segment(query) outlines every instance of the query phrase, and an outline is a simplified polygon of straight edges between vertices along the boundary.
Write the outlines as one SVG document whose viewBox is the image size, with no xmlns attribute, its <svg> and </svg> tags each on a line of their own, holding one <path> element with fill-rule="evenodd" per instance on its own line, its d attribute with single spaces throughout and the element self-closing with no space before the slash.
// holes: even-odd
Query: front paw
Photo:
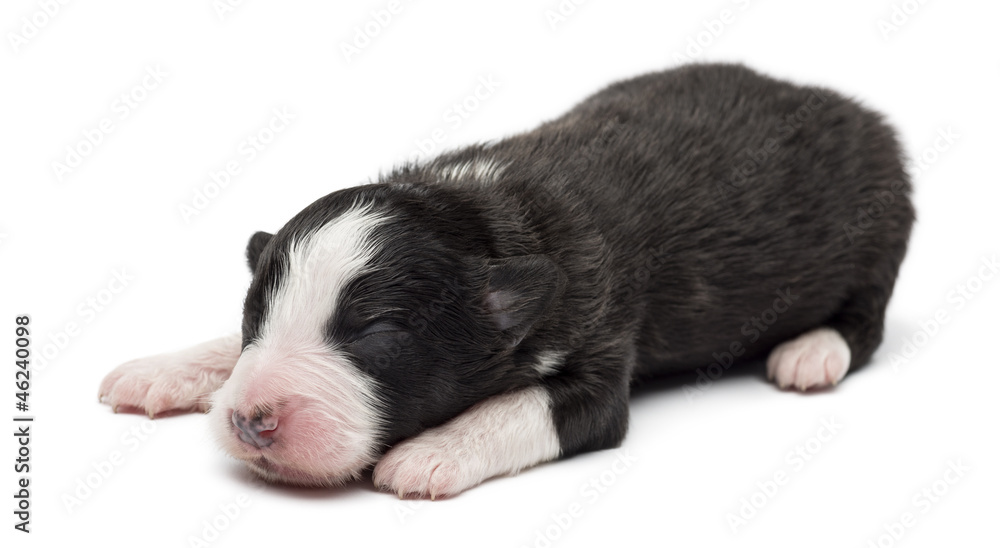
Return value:
<svg viewBox="0 0 1000 548">
<path fill-rule="evenodd" d="M 401 498 L 408 496 L 434 499 L 456 495 L 484 481 L 487 476 L 476 463 L 475 457 L 462 447 L 461 443 L 444 432 L 432 430 L 395 445 L 376 465 L 373 476 L 375 485 L 380 489 L 396 493 Z"/>
<path fill-rule="evenodd" d="M 393 447 L 374 468 L 374 484 L 381 489 L 397 493 L 401 498 L 408 495 L 432 498 L 454 496 L 492 477 L 516 473 L 527 467 L 556 458 L 560 452 L 558 435 L 552 421 L 548 394 L 539 386 L 492 397 L 477 404 L 445 424 L 428 430 Z"/>
<path fill-rule="evenodd" d="M 228 379 L 239 353 L 239 343 L 236 337 L 224 337 L 182 351 L 133 360 L 117 367 L 104 378 L 99 389 L 99 401 L 109 404 L 116 413 L 119 408 L 126 408 L 142 410 L 151 417 L 166 411 L 207 411 L 210 406 L 209 396 Z"/>
</svg>

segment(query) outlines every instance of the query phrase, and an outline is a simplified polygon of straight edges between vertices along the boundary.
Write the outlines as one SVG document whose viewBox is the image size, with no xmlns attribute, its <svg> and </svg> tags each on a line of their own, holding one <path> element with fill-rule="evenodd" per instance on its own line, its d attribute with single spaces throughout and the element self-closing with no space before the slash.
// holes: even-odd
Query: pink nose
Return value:
<svg viewBox="0 0 1000 548">
<path fill-rule="evenodd" d="M 273 435 L 277 427 L 278 422 L 277 418 L 270 416 L 258 416 L 249 418 L 238 411 L 234 411 L 232 417 L 232 422 L 238 429 L 237 435 L 244 442 L 258 448 L 263 448 L 269 446 L 273 441 Z"/>
</svg>

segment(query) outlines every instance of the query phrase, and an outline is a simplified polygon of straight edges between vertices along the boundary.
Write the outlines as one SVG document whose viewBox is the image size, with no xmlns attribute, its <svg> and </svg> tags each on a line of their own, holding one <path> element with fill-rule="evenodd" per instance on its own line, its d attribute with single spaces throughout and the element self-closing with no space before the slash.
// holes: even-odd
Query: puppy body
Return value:
<svg viewBox="0 0 1000 548">
<path fill-rule="evenodd" d="M 257 233 L 247 249 L 254 277 L 245 302 L 242 343 L 221 349 L 213 370 L 229 367 L 233 374 L 213 396 L 211 423 L 226 450 L 266 477 L 310 485 L 343 481 L 376 462 L 375 483 L 394 492 L 431 496 L 455 494 L 488 478 L 561 456 L 616 446 L 626 433 L 630 384 L 642 378 L 707 365 L 725 355 L 737 363 L 768 356 L 768 372 L 781 385 L 805 389 L 832 384 L 869 359 L 881 339 L 884 313 L 914 220 L 910 189 L 895 137 L 879 116 L 828 90 L 789 85 L 731 65 L 693 65 L 616 83 L 531 132 L 446 154 L 424 164 L 404 166 L 370 184 L 335 192 L 309 206 L 274 235 Z M 151 412 L 195 406 L 175 369 L 158 377 L 141 359 L 112 372 L 100 389 L 112 405 L 131 405 Z"/>
</svg>

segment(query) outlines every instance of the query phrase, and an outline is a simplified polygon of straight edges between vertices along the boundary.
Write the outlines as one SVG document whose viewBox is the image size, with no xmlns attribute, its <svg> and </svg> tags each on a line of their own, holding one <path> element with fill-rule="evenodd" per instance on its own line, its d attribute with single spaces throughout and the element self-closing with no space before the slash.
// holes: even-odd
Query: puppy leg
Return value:
<svg viewBox="0 0 1000 548">
<path fill-rule="evenodd" d="M 374 470 L 374 483 L 381 489 L 397 493 L 401 497 L 408 494 L 432 498 L 455 495 L 491 477 L 516 473 L 522 469 L 556 458 L 559 454 L 559 441 L 552 419 L 547 391 L 540 387 L 532 387 L 518 391 L 499 395 L 478 403 L 447 423 L 427 430 L 394 446 L 377 464 Z"/>
<path fill-rule="evenodd" d="M 373 470 L 376 487 L 399 494 L 433 498 L 455 495 L 492 477 L 511 474 L 540 463 L 581 452 L 617 446 L 625 434 L 627 419 L 628 380 L 623 368 L 609 367 L 596 359 L 591 363 L 575 362 L 572 370 L 565 368 L 558 374 L 546 378 L 544 384 L 492 397 L 470 408 L 451 421 L 399 443 L 387 452 Z"/>
<path fill-rule="evenodd" d="M 556 375 L 546 378 L 546 386 L 551 396 L 553 416 L 560 439 L 561 457 L 567 457 L 586 452 L 618 447 L 626 435 L 628 423 L 630 384 L 630 376 L 635 364 L 635 348 L 630 344 L 619 344 L 588 355 L 574 358 L 570 367 L 564 368 Z"/>
<path fill-rule="evenodd" d="M 189 410 L 208 411 L 210 404 L 209 395 L 220 387 L 229 377 L 241 353 L 241 338 L 238 333 L 212 340 L 181 351 L 133 360 L 119 366 L 104 378 L 100 386 L 99 401 L 110 404 L 116 413 L 119 407 L 128 407 L 144 410 L 151 418 L 158 413 L 171 410 Z"/>
<path fill-rule="evenodd" d="M 837 384 L 850 369 L 855 369 L 868 361 L 882 340 L 885 309 L 889 298 L 889 292 L 878 288 L 870 287 L 859 292 L 823 327 L 806 333 L 793 340 L 780 344 L 771 351 L 767 363 L 768 376 L 783 388 L 791 386 L 803 390 L 828 386 Z"/>
</svg>

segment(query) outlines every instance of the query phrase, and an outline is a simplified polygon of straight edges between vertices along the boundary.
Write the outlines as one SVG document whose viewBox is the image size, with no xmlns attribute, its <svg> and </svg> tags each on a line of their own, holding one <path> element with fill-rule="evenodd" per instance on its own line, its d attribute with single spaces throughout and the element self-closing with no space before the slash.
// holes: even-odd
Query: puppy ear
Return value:
<svg viewBox="0 0 1000 548">
<path fill-rule="evenodd" d="M 262 231 L 257 231 L 250 239 L 246 251 L 246 256 L 251 273 L 255 272 L 259 258 L 263 250 L 273 237 L 273 235 Z"/>
<path fill-rule="evenodd" d="M 545 255 L 525 255 L 490 262 L 488 288 L 485 298 L 485 306 L 496 328 L 502 332 L 509 348 L 519 344 L 537 322 L 544 317 L 562 294 L 566 281 L 566 275 L 559 266 Z"/>
</svg>

